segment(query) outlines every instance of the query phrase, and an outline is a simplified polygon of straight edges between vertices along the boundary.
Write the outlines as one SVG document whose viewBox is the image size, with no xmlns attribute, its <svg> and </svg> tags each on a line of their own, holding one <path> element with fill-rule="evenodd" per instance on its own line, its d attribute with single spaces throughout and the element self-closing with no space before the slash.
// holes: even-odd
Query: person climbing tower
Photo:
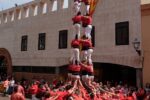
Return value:
<svg viewBox="0 0 150 100">
<path fill-rule="evenodd" d="M 89 16 L 89 14 L 87 14 L 81 17 L 82 24 L 83 30 L 83 33 L 87 36 L 85 37 L 91 38 L 91 34 L 92 26 L 92 18 L 93 17 Z"/>
<path fill-rule="evenodd" d="M 79 12 L 80 12 L 81 4 L 81 0 L 74 0 L 73 8 L 75 15 Z"/>
<path fill-rule="evenodd" d="M 74 29 L 74 34 L 76 35 L 77 33 L 79 39 L 80 37 L 80 31 L 81 25 L 81 21 L 82 15 L 81 17 L 81 12 L 78 12 L 77 15 L 76 15 L 72 18 Z"/>
</svg>

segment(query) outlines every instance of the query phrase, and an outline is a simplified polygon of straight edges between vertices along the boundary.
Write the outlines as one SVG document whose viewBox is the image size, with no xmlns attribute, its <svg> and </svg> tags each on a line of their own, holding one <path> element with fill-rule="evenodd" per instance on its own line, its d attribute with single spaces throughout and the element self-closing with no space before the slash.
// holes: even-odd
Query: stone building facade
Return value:
<svg viewBox="0 0 150 100">
<path fill-rule="evenodd" d="M 141 17 L 142 21 L 141 20 L 142 24 L 141 22 L 142 30 L 142 37 L 143 45 L 142 43 L 143 49 L 143 60 L 144 58 L 143 65 L 143 82 L 144 84 L 149 83 L 150 83 L 150 77 L 149 79 L 150 75 L 149 73 L 150 71 L 150 66 L 149 68 L 150 62 L 149 64 L 150 58 L 150 47 L 149 42 L 150 34 L 149 36 L 150 28 L 149 30 L 150 20 L 150 2 L 149 0 L 147 1 L 144 2 L 144 0 L 141 5 L 141 13 L 142 19 Z"/>
<path fill-rule="evenodd" d="M 68 63 L 68 60 L 70 56 L 70 42 L 72 38 L 73 34 L 73 30 L 72 23 L 71 19 L 73 16 L 72 10 L 73 0 L 36 0 L 31 2 L 8 9 L 0 12 L 0 48 L 7 50 L 10 56 L 12 67 L 7 67 L 8 74 L 13 74 L 19 79 L 23 77 L 27 78 L 40 77 L 42 76 L 51 79 L 50 75 L 51 76 L 59 75 L 65 73 L 65 67 Z M 138 82 L 142 79 L 138 77 L 141 73 L 142 65 L 141 57 L 138 55 L 133 46 L 133 42 L 135 38 L 141 40 L 141 23 L 140 0 L 100 0 L 97 5 L 95 12 L 93 16 L 93 24 L 94 28 L 93 33 L 94 48 L 94 52 L 92 58 L 96 68 L 97 68 L 101 71 L 95 72 L 101 75 L 102 70 L 98 68 L 99 66 L 103 67 L 103 64 L 112 64 L 125 67 L 123 68 L 133 68 L 135 71 L 136 81 Z M 40 47 L 40 43 L 45 43 L 44 47 Z M 40 41 L 40 36 L 46 39 Z M 60 34 L 65 34 L 65 38 Z M 21 44 L 24 40 L 25 45 Z M 40 35 L 41 33 L 45 33 L 45 35 Z M 0 54 L 2 57 L 3 53 Z"/>
</svg>

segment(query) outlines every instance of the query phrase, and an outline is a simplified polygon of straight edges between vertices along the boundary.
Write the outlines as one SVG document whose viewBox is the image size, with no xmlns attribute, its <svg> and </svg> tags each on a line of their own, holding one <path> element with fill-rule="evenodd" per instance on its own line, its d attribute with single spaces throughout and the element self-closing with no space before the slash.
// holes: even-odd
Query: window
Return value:
<svg viewBox="0 0 150 100">
<path fill-rule="evenodd" d="M 43 3 L 42 6 L 42 14 L 48 13 L 47 12 L 47 3 Z"/>
<path fill-rule="evenodd" d="M 63 30 L 59 31 L 59 49 L 63 49 L 67 48 L 67 39 L 68 41 L 67 37 L 68 39 L 67 35 L 68 37 L 67 33 L 68 35 L 68 30 Z"/>
<path fill-rule="evenodd" d="M 0 25 L 2 23 L 1 19 L 1 15 L 0 18 Z"/>
<path fill-rule="evenodd" d="M 21 18 L 21 11 L 22 10 L 18 9 L 16 11 L 16 16 L 19 21 Z"/>
<path fill-rule="evenodd" d="M 34 66 L 36 67 L 32 67 L 32 73 L 42 73 L 51 74 L 55 74 L 55 69 L 57 68 L 53 67 L 48 67 L 42 66 L 44 67 L 38 66 Z"/>
<path fill-rule="evenodd" d="M 27 51 L 27 43 L 28 39 L 27 35 L 23 36 L 22 35 L 21 46 L 21 51 Z"/>
<path fill-rule="evenodd" d="M 68 0 L 64 0 L 63 5 L 63 9 L 68 8 Z"/>
<path fill-rule="evenodd" d="M 25 7 L 24 10 L 25 14 L 25 18 L 29 17 L 29 8 Z"/>
<path fill-rule="evenodd" d="M 5 23 L 7 23 L 7 14 L 5 13 L 3 14 L 4 22 Z"/>
<path fill-rule="evenodd" d="M 93 46 L 94 48 L 95 44 L 95 26 L 93 26 L 92 29 L 91 34 L 91 38 Z"/>
<path fill-rule="evenodd" d="M 52 66 L 13 66 L 13 72 L 23 72 L 36 73 L 50 74 L 55 74 L 56 70 L 56 68 Z"/>
<path fill-rule="evenodd" d="M 38 46 L 38 50 L 45 50 L 45 44 L 46 34 L 44 33 L 40 33 L 39 35 Z"/>
<path fill-rule="evenodd" d="M 129 22 L 127 21 L 128 22 L 124 22 L 116 23 L 116 26 L 115 24 L 116 27 L 116 45 L 129 45 Z"/>
<path fill-rule="evenodd" d="M 12 11 L 8 14 L 10 14 L 10 21 L 14 21 L 14 12 Z"/>
<path fill-rule="evenodd" d="M 31 72 L 32 67 L 30 66 L 13 66 L 13 71 L 16 72 Z"/>
<path fill-rule="evenodd" d="M 56 11 L 57 9 L 57 0 L 56 0 L 53 2 L 52 11 Z"/>
<path fill-rule="evenodd" d="M 36 16 L 38 13 L 38 6 L 36 5 L 31 6 L 33 7 L 33 16 Z"/>
</svg>

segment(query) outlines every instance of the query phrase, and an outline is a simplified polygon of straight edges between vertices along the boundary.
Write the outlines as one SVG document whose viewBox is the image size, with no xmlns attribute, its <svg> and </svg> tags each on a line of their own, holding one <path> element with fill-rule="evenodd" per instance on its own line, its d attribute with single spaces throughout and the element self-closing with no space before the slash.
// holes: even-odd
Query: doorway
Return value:
<svg viewBox="0 0 150 100">
<path fill-rule="evenodd" d="M 113 81 L 118 83 L 122 82 L 123 83 L 127 83 L 127 84 L 135 86 L 136 84 L 136 69 L 128 66 L 114 64 L 104 63 L 94 63 L 94 65 L 95 69 L 99 71 L 100 72 L 96 72 L 99 74 L 96 75 L 99 81 L 104 81 L 102 82 L 109 81 Z"/>
</svg>

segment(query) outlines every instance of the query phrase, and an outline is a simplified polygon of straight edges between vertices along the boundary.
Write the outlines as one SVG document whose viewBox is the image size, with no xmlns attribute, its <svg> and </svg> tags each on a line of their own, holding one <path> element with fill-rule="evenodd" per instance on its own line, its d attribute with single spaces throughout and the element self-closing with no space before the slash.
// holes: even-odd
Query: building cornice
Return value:
<svg viewBox="0 0 150 100">
<path fill-rule="evenodd" d="M 142 16 L 146 16 L 150 15 L 150 4 L 143 4 L 145 5 L 141 5 L 141 14 Z"/>
</svg>

